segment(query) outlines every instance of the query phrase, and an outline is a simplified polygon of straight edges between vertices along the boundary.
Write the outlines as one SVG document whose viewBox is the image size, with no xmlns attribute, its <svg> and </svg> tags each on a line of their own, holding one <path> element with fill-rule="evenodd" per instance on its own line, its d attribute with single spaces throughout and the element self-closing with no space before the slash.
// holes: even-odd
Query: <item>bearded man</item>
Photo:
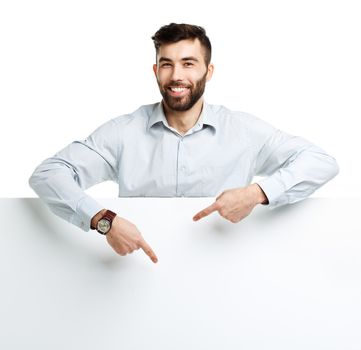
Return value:
<svg viewBox="0 0 361 350">
<path fill-rule="evenodd" d="M 224 218 L 235 223 L 247 216 L 257 204 L 267 205 L 272 208 L 302 200 L 335 176 L 339 170 L 336 160 L 321 149 L 303 138 L 290 135 L 247 113 L 232 111 L 223 106 L 212 105 L 205 102 L 203 96 L 206 84 L 212 77 L 214 66 L 211 62 L 211 43 L 203 28 L 195 25 L 172 23 L 160 28 L 152 38 L 156 49 L 156 61 L 153 68 L 162 98 L 161 102 L 142 106 L 132 113 L 112 119 L 101 126 L 83 141 L 75 141 L 52 157 L 41 163 L 35 170 L 29 181 L 30 185 L 55 214 L 85 230 L 94 229 L 105 236 L 112 248 L 120 255 L 125 255 L 141 248 L 155 263 L 159 259 L 134 224 L 103 206 L 84 192 L 87 188 L 103 181 L 111 180 L 119 183 L 119 197 L 217 197 L 213 204 L 194 215 L 192 220 L 196 221 L 216 211 Z M 253 176 L 262 176 L 262 180 L 252 183 Z"/>
</svg>

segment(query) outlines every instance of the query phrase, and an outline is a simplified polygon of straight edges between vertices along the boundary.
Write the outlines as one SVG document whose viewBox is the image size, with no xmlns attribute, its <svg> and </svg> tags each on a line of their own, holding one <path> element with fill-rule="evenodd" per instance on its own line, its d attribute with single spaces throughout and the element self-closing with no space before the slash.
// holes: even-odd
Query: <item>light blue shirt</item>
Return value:
<svg viewBox="0 0 361 350">
<path fill-rule="evenodd" d="M 198 122 L 184 136 L 168 124 L 161 103 L 142 106 L 132 113 L 115 118 L 102 125 L 83 141 L 75 141 L 52 157 L 47 159 L 36 168 L 29 181 L 33 189 L 55 214 L 85 230 L 89 230 L 91 218 L 104 207 L 83 191 L 89 187 L 108 180 L 113 180 L 119 184 L 119 197 L 215 197 L 227 189 L 248 186 L 255 175 L 263 177 L 258 183 L 265 193 L 269 201 L 269 207 L 273 208 L 304 199 L 336 175 L 339 170 L 336 160 L 321 149 L 303 138 L 290 135 L 275 128 L 261 119 L 246 113 L 233 111 L 221 106 L 204 103 Z"/>
</svg>

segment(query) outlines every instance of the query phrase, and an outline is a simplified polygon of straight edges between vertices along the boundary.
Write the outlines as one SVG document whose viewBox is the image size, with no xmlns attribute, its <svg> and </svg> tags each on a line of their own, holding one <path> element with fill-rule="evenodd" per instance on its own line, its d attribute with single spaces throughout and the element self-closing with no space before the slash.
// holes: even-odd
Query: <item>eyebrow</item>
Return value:
<svg viewBox="0 0 361 350">
<path fill-rule="evenodd" d="M 199 62 L 199 61 L 196 57 L 192 56 L 188 56 L 190 57 L 185 57 L 180 60 L 185 61 L 192 61 Z M 171 62 L 173 61 L 169 58 L 165 57 L 160 57 L 159 62 L 159 63 L 164 62 Z"/>
</svg>

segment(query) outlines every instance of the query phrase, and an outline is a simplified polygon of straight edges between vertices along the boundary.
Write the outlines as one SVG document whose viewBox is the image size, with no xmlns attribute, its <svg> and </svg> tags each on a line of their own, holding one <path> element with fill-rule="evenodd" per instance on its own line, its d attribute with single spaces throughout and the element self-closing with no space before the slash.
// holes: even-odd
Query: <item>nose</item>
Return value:
<svg viewBox="0 0 361 350">
<path fill-rule="evenodd" d="M 171 79 L 174 81 L 182 81 L 183 79 L 183 74 L 182 67 L 181 67 L 178 65 L 174 65 L 172 72 Z"/>
</svg>

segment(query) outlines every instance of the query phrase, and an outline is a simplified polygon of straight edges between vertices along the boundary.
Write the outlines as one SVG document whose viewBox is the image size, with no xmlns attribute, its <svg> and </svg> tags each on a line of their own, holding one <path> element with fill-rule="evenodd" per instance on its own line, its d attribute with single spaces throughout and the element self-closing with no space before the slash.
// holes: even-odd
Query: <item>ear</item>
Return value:
<svg viewBox="0 0 361 350">
<path fill-rule="evenodd" d="M 208 66 L 207 70 L 206 81 L 209 82 L 207 81 L 211 80 L 214 70 L 214 66 L 211 62 Z"/>
<path fill-rule="evenodd" d="M 155 64 L 153 64 L 153 70 L 156 77 L 157 75 L 157 65 Z"/>
</svg>

